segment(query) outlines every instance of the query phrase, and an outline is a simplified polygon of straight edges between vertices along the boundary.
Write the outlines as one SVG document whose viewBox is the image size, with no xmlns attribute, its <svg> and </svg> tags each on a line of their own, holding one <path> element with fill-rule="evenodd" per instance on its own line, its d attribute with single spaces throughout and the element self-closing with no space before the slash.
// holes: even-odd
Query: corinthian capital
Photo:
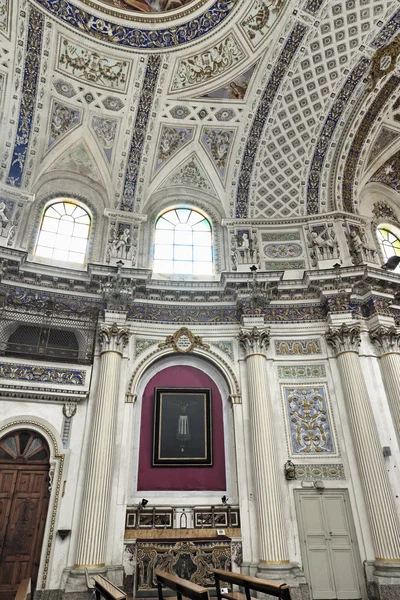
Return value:
<svg viewBox="0 0 400 600">
<path fill-rule="evenodd" d="M 328 333 L 326 335 L 327 342 L 331 344 L 337 354 L 343 352 L 358 352 L 361 341 L 360 330 L 359 326 L 349 326 L 343 323 L 340 328 L 330 328 Z"/>
<path fill-rule="evenodd" d="M 127 344 L 129 339 L 129 333 L 128 329 L 120 327 L 114 322 L 111 326 L 105 325 L 100 328 L 99 335 L 99 339 L 101 347 L 101 352 L 118 352 L 122 354 L 123 350 Z"/>
<path fill-rule="evenodd" d="M 253 329 L 242 329 L 240 333 L 239 340 L 247 356 L 254 354 L 261 354 L 265 352 L 268 348 L 270 343 L 270 329 L 258 329 L 257 327 L 253 327 Z"/>
<path fill-rule="evenodd" d="M 370 332 L 370 337 L 375 347 L 379 354 L 396 353 L 400 353 L 400 330 L 399 332 L 395 326 L 385 327 L 381 326 L 375 330 Z"/>
</svg>

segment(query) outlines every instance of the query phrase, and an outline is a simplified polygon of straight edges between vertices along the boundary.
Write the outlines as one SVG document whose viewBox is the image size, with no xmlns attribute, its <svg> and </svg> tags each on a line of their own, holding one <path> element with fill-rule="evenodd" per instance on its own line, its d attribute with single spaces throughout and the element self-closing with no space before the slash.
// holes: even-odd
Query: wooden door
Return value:
<svg viewBox="0 0 400 600">
<path fill-rule="evenodd" d="M 305 490 L 296 492 L 299 528 L 304 556 L 303 556 L 314 600 L 355 600 L 362 597 L 361 592 L 356 557 L 357 553 L 354 544 L 347 495 L 343 490 L 318 492 Z"/>
<path fill-rule="evenodd" d="M 19 584 L 23 579 L 31 577 L 34 590 L 38 573 L 49 496 L 48 485 L 48 474 L 49 468 L 47 443 L 34 432 L 18 431 L 0 441 L 0 599 L 5 600 L 13 600 Z"/>
</svg>

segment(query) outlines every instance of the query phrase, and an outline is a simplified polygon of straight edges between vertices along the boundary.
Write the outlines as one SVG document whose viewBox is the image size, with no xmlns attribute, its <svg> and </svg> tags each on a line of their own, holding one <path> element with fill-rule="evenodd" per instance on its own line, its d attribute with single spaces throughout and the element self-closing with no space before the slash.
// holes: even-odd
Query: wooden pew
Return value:
<svg viewBox="0 0 400 600">
<path fill-rule="evenodd" d="M 290 587 L 286 584 L 280 584 L 273 581 L 270 581 L 222 570 L 215 569 L 211 569 L 215 576 L 216 588 L 218 600 L 226 599 L 227 600 L 257 600 L 254 596 L 252 597 L 250 591 L 259 592 L 280 598 L 283 600 L 291 600 Z M 240 587 L 244 589 L 244 593 L 237 592 L 221 593 L 221 582 L 226 582 Z"/>
<path fill-rule="evenodd" d="M 127 595 L 116 586 L 107 579 L 101 575 L 96 575 L 91 577 L 94 582 L 94 587 L 96 596 L 96 600 L 102 600 L 100 599 L 111 600 L 127 600 Z"/>
<path fill-rule="evenodd" d="M 207 589 L 191 582 L 163 571 L 155 571 L 157 583 L 159 600 L 164 600 L 162 586 L 164 586 L 176 592 L 178 600 L 182 600 L 182 596 L 191 600 L 209 600 L 209 594 Z"/>
<path fill-rule="evenodd" d="M 32 579 L 28 578 L 22 581 L 19 585 L 15 598 L 15 600 L 27 600 L 28 597 L 31 593 L 31 580 Z"/>
</svg>

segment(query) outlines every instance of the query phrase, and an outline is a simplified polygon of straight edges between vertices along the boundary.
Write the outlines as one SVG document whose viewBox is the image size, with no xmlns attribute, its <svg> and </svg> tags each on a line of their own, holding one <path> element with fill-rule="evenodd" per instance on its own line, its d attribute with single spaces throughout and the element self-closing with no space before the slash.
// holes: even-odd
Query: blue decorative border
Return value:
<svg viewBox="0 0 400 600">
<path fill-rule="evenodd" d="M 161 29 L 144 29 L 117 24 L 107 20 L 103 17 L 98 17 L 76 6 L 68 0 L 35 0 L 39 5 L 67 24 L 101 41 L 139 49 L 167 49 L 191 42 L 207 34 L 224 21 L 230 14 L 236 4 L 236 0 L 216 0 L 213 6 L 197 18 L 182 24 Z"/>
<path fill-rule="evenodd" d="M 301 24 L 296 24 L 290 34 L 278 59 L 275 67 L 268 81 L 264 91 L 255 117 L 248 138 L 241 166 L 237 193 L 236 210 L 236 218 L 245 218 L 248 214 L 248 202 L 250 190 L 250 184 L 253 170 L 254 162 L 260 141 L 269 112 L 279 87 L 296 52 L 308 28 Z"/>
<path fill-rule="evenodd" d="M 378 49 L 382 47 L 388 43 L 392 37 L 400 28 L 400 10 L 398 10 L 391 18 L 376 37 L 371 44 L 371 46 Z"/>
<path fill-rule="evenodd" d="M 133 211 L 133 207 L 142 153 L 146 136 L 147 127 L 149 119 L 162 59 L 160 55 L 152 55 L 149 58 L 146 70 L 132 137 L 127 167 L 125 177 L 123 196 L 120 207 L 121 211 Z"/>
<path fill-rule="evenodd" d="M 322 170 L 328 148 L 335 130 L 342 116 L 355 89 L 362 79 L 367 74 L 370 64 L 370 60 L 364 57 L 359 62 L 350 74 L 335 100 L 331 110 L 322 128 L 314 153 L 309 174 L 307 192 L 307 214 L 317 214 L 319 211 L 319 195 Z"/>
<path fill-rule="evenodd" d="M 24 74 L 21 95 L 21 103 L 19 116 L 17 133 L 10 167 L 7 180 L 8 184 L 21 188 L 23 175 L 31 134 L 39 78 L 43 33 L 45 20 L 43 14 L 35 9 L 31 9 L 29 17 L 27 42 L 25 56 L 26 56 Z"/>
</svg>

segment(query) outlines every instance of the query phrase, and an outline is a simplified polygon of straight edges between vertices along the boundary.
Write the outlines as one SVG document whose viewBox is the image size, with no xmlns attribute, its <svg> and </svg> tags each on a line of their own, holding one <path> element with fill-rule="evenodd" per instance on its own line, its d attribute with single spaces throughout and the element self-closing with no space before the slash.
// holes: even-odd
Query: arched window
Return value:
<svg viewBox="0 0 400 600">
<path fill-rule="evenodd" d="M 83 264 L 86 258 L 87 246 L 89 236 L 91 220 L 88 212 L 79 205 L 68 199 L 63 199 L 52 204 L 45 209 L 35 252 L 36 256 L 63 261 Z"/>
<path fill-rule="evenodd" d="M 380 226 L 377 230 L 377 235 L 380 242 L 384 257 L 385 261 L 391 257 L 395 255 L 400 256 L 400 240 L 398 236 L 387 226 Z"/>
<path fill-rule="evenodd" d="M 199 212 L 190 208 L 180 207 L 168 211 L 158 218 L 156 223 L 154 253 L 154 271 L 161 274 L 204 275 L 213 275 L 213 259 L 212 232 L 210 222 Z"/>
</svg>

